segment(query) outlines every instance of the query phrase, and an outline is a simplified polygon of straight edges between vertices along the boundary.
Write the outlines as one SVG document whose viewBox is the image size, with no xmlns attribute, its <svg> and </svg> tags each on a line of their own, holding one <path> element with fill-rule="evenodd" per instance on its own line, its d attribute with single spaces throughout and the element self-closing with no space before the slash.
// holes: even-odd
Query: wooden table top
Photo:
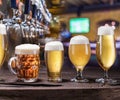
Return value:
<svg viewBox="0 0 120 100">
<path fill-rule="evenodd" d="M 83 73 L 84 77 L 88 78 L 90 80 L 89 83 L 82 83 L 70 82 L 70 79 L 76 76 L 76 72 L 74 68 L 63 68 L 62 72 L 62 76 L 63 82 L 59 83 L 48 82 L 47 79 L 47 73 L 46 68 L 45 66 L 40 69 L 39 80 L 38 82 L 34 83 L 19 83 L 21 84 L 16 83 L 17 78 L 16 77 L 16 76 L 11 73 L 6 69 L 7 70 L 1 69 L 0 72 L 0 78 L 4 79 L 6 81 L 0 83 L 0 100 L 2 100 L 6 94 L 8 98 L 10 98 L 11 95 L 15 96 L 16 99 L 15 100 L 19 100 L 20 97 L 23 96 L 23 99 L 21 100 L 26 100 L 26 96 L 27 97 L 30 99 L 28 100 L 32 100 L 33 97 L 36 100 L 38 100 L 46 96 L 46 99 L 55 100 L 57 95 L 60 99 L 71 100 L 73 100 L 73 98 L 76 98 L 76 100 L 80 100 L 81 98 L 86 100 L 90 100 L 91 99 L 87 99 L 91 96 L 98 99 L 99 100 L 105 99 L 107 95 L 108 100 L 115 100 L 120 99 L 120 85 L 113 86 L 111 85 L 105 84 L 105 85 L 97 83 L 95 83 L 95 79 L 103 76 L 103 71 L 101 68 L 91 67 L 86 67 Z M 120 80 L 120 69 L 110 69 L 109 71 L 109 75 L 111 78 Z M 13 100 L 14 99 L 7 99 L 9 100 Z M 102 95 L 98 97 L 98 95 Z M 14 83 L 15 84 L 12 84 L 10 83 Z M 49 95 L 50 93 L 51 95 L 51 96 Z M 68 97 L 68 99 L 65 98 Z M 36 98 L 38 97 L 39 99 Z M 58 98 L 57 100 L 59 100 Z M 3 84 L 4 83 L 6 84 Z M 42 95 L 39 95 L 40 94 Z"/>
</svg>

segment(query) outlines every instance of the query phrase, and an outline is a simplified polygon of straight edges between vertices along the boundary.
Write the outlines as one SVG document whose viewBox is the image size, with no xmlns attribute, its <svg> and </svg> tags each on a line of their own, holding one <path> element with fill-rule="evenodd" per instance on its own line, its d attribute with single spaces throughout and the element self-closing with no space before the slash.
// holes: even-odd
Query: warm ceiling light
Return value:
<svg viewBox="0 0 120 100">
<path fill-rule="evenodd" d="M 51 3 L 54 5 L 60 5 L 61 1 L 59 0 L 51 0 Z"/>
<path fill-rule="evenodd" d="M 2 5 L 2 0 L 0 0 L 0 5 Z"/>
</svg>

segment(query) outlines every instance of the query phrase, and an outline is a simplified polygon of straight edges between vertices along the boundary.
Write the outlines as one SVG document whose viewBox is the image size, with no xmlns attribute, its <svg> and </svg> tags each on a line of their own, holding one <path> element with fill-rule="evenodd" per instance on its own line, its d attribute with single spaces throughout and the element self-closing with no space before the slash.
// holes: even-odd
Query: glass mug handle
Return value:
<svg viewBox="0 0 120 100">
<path fill-rule="evenodd" d="M 16 63 L 17 57 L 14 57 L 10 58 L 10 59 L 8 63 L 8 66 L 11 72 L 16 75 L 17 73 L 13 68 L 17 66 L 16 65 Z M 13 67 L 13 63 L 14 63 L 14 67 Z"/>
</svg>

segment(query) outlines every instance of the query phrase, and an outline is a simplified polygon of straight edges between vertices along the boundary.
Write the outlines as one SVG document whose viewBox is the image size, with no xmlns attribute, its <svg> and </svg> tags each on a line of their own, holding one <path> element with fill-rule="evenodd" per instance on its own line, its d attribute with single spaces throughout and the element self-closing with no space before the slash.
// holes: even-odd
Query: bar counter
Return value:
<svg viewBox="0 0 120 100">
<path fill-rule="evenodd" d="M 94 67 L 88 66 L 85 68 L 83 73 L 84 77 L 88 78 L 89 79 L 89 83 L 80 83 L 70 82 L 70 79 L 74 77 L 75 77 L 76 73 L 75 69 L 70 67 L 64 67 L 62 71 L 62 76 L 63 82 L 59 83 L 48 82 L 47 79 L 47 74 L 46 67 L 44 66 L 42 67 L 41 67 L 39 75 L 39 81 L 35 83 L 25 83 L 17 84 L 20 82 L 16 82 L 17 79 L 15 75 L 14 75 L 7 69 L 2 68 L 0 71 L 0 78 L 2 78 L 6 81 L 0 82 L 0 100 L 97 100 L 120 100 L 120 85 L 116 85 L 116 86 L 109 84 L 111 85 L 105 84 L 95 83 L 95 79 L 103 76 L 103 71 L 102 69 L 98 67 Z M 110 69 L 109 72 L 109 76 L 112 78 L 120 80 L 120 69 Z"/>
</svg>

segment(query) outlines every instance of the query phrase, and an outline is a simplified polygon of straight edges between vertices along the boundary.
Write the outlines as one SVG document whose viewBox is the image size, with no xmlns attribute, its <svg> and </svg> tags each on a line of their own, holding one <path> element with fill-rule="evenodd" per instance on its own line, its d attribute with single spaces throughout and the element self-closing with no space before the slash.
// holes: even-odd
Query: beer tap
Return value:
<svg viewBox="0 0 120 100">
<path fill-rule="evenodd" d="M 45 3 L 47 3 L 43 0 L 24 0 L 25 8 L 25 12 L 24 10 L 25 19 L 23 23 L 22 21 L 22 39 L 23 39 L 22 43 L 33 43 L 37 44 L 39 39 L 44 38 L 44 34 L 50 33 L 49 32 L 49 30 L 48 25 L 52 17 L 47 8 Z"/>
<path fill-rule="evenodd" d="M 36 12 L 35 16 L 36 14 L 35 20 L 36 18 L 35 23 L 35 30 L 37 37 L 38 43 L 42 40 L 46 39 L 44 38 L 45 36 L 45 33 L 46 29 L 45 31 L 46 24 L 45 26 L 43 22 L 44 18 L 44 17 L 40 9 L 40 0 L 34 0 L 34 4 L 37 9 Z M 34 17 L 34 16 L 33 15 L 33 17 Z"/>
<path fill-rule="evenodd" d="M 29 17 L 31 17 L 30 13 L 31 15 L 30 10 L 31 0 L 25 0 L 24 2 L 25 8 L 24 13 L 24 17 L 25 17 L 23 22 L 22 23 L 22 32 L 23 38 L 22 36 L 23 40 L 22 43 L 29 43 L 30 41 L 29 37 L 30 27 L 30 22 L 31 18 Z"/>
<path fill-rule="evenodd" d="M 32 0 L 31 8 L 32 12 L 31 16 L 32 14 L 32 17 L 29 24 L 26 25 L 23 29 L 23 33 L 25 33 L 25 40 L 26 38 L 25 42 L 33 43 L 38 44 L 39 35 L 40 35 L 42 31 L 41 26 L 38 21 L 36 16 L 37 14 L 38 8 L 37 4 L 35 0 Z"/>
<path fill-rule="evenodd" d="M 10 24 L 7 24 L 7 28 L 8 38 L 9 44 L 8 42 L 9 46 L 9 52 L 11 52 L 10 55 L 10 57 L 13 53 L 15 46 L 21 44 L 22 40 L 22 28 L 21 23 L 22 21 L 20 17 L 18 9 L 17 10 L 16 0 L 11 0 L 11 6 L 13 10 L 13 16 L 10 22 L 7 22 Z"/>
<path fill-rule="evenodd" d="M 11 0 L 11 6 L 13 13 L 13 14 L 12 20 L 13 24 L 16 18 L 17 16 L 18 18 L 19 13 L 18 15 L 19 11 L 18 12 L 17 7 L 16 0 Z"/>
<path fill-rule="evenodd" d="M 38 41 L 38 35 L 39 35 L 36 28 L 37 28 L 37 20 L 36 16 L 37 8 L 34 1 L 36 0 L 32 0 L 32 3 L 30 3 L 30 0 L 26 0 L 25 2 L 25 6 L 26 10 L 25 12 L 28 14 L 29 12 L 29 15 L 28 15 L 26 20 L 23 24 L 23 37 L 24 41 L 22 42 L 27 43 L 25 42 L 29 43 L 33 43 L 37 44 L 38 43 L 37 39 Z M 31 12 L 30 10 L 31 7 Z"/>
<path fill-rule="evenodd" d="M 31 1 L 29 0 L 25 0 L 25 4 L 24 2 L 25 6 L 25 10 L 24 11 L 25 21 L 24 22 L 26 23 L 27 18 L 30 12 L 30 7 Z"/>
<path fill-rule="evenodd" d="M 49 34 L 50 33 L 49 30 L 48 26 L 52 18 L 52 16 L 48 9 L 47 10 L 47 6 L 45 0 L 40 0 L 40 9 L 44 17 L 44 32 L 45 34 Z"/>
<path fill-rule="evenodd" d="M 40 2 L 40 9 L 43 15 L 46 20 L 46 21 L 50 22 L 52 17 L 50 13 L 49 14 L 49 10 L 47 8 L 45 0 L 39 0 Z"/>
<path fill-rule="evenodd" d="M 15 13 L 15 11 L 17 7 L 16 4 L 16 0 L 11 0 L 11 7 L 13 10 L 14 15 Z"/>
<path fill-rule="evenodd" d="M 14 24 L 14 21 L 16 17 L 15 15 L 17 6 L 16 5 L 16 0 L 10 0 L 10 4 L 12 4 L 10 6 L 12 10 L 12 18 L 10 19 L 3 19 L 3 23 L 7 26 L 11 25 L 13 22 Z M 9 27 L 7 27 L 7 28 L 8 28 Z"/>
<path fill-rule="evenodd" d="M 47 10 L 46 2 L 43 0 L 44 1 L 40 0 L 35 0 L 35 3 L 37 7 L 37 18 L 39 22 L 37 25 L 38 26 L 37 31 L 39 34 L 38 42 L 39 41 L 38 43 L 40 43 L 44 44 L 45 36 L 45 34 L 49 34 L 50 32 L 49 28 L 49 24 L 52 18 L 51 13 L 50 15 L 48 8 Z"/>
<path fill-rule="evenodd" d="M 32 17 L 30 29 L 30 34 L 31 42 L 37 44 L 38 43 L 37 39 L 38 41 L 38 35 L 36 30 L 37 28 L 37 19 L 36 15 L 37 11 L 37 7 L 34 2 L 33 4 L 32 2 Z"/>
<path fill-rule="evenodd" d="M 43 31 L 44 29 L 44 25 L 42 23 L 43 19 L 43 15 L 40 10 L 40 2 L 39 1 L 41 0 L 35 0 L 35 5 L 37 10 L 36 11 L 36 16 L 37 14 L 36 19 L 36 32 L 38 36 L 38 40 L 41 39 L 45 38 L 44 37 L 44 33 Z"/>
<path fill-rule="evenodd" d="M 44 0 L 24 0 L 24 6 L 25 4 L 24 11 L 24 15 L 25 17 L 23 23 L 21 17 L 21 16 L 18 10 L 18 6 L 16 2 L 16 0 L 10 0 L 11 2 L 11 6 L 13 13 L 13 15 L 11 19 L 5 19 L 3 20 L 7 28 L 8 42 L 9 47 L 8 50 L 9 48 L 9 53 L 8 57 L 9 57 L 13 56 L 14 52 L 14 50 L 15 46 L 21 44 L 26 43 L 30 43 L 39 44 L 39 40 L 40 40 L 44 39 L 45 35 L 45 34 L 49 33 L 49 29 L 48 26 L 52 17 L 48 10 L 46 6 L 46 2 Z M 30 2 L 32 1 L 32 3 Z M 30 11 L 31 9 L 32 11 Z M 30 13 L 32 12 L 32 14 Z"/>
</svg>

